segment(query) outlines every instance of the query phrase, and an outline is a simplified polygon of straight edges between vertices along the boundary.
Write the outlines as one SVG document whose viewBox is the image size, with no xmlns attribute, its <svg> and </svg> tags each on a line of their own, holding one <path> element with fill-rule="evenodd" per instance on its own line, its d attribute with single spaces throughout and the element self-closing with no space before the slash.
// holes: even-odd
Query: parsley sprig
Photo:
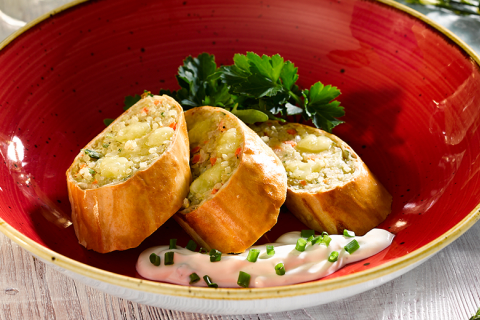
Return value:
<svg viewBox="0 0 480 320">
<path fill-rule="evenodd" d="M 252 52 L 245 54 L 234 54 L 233 65 L 217 67 L 214 55 L 203 53 L 196 57 L 188 56 L 179 68 L 176 77 L 181 88 L 177 91 L 160 90 L 160 94 L 166 94 L 171 96 L 179 102 L 185 110 L 195 107 L 207 105 L 225 108 L 247 123 L 263 122 L 269 119 L 283 121 L 289 116 L 301 115 L 305 121 L 311 120 L 315 126 L 329 132 L 336 126 L 342 123 L 338 118 L 344 116 L 344 109 L 336 99 L 340 94 L 340 90 L 336 87 L 318 82 L 314 84 L 308 89 L 300 89 L 296 83 L 299 77 L 298 70 L 291 61 L 286 61 L 278 54 L 271 56 L 264 55 L 260 56 Z M 140 99 L 140 96 L 125 98 L 126 107 L 130 106 Z"/>
</svg>

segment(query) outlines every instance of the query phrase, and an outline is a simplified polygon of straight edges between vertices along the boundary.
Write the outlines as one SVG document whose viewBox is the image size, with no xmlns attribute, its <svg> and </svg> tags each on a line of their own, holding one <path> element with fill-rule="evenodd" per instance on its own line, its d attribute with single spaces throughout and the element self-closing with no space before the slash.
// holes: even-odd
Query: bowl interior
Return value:
<svg viewBox="0 0 480 320">
<path fill-rule="evenodd" d="M 393 196 L 392 214 L 379 226 L 397 234 L 391 247 L 368 259 L 348 266 L 327 278 L 333 278 L 378 266 L 418 249 L 443 235 L 473 211 L 480 199 L 480 93 L 479 64 L 449 38 L 419 19 L 383 3 L 359 0 L 331 1 L 327 0 L 231 1 L 153 1 L 104 0 L 78 4 L 31 27 L 0 50 L 0 117 L 4 162 L 0 169 L 0 217 L 19 232 L 46 247 L 82 263 L 127 276 L 139 277 L 134 267 L 138 254 L 149 246 L 168 243 L 169 238 L 178 238 L 178 245 L 186 245 L 189 238 L 174 221 L 169 221 L 137 248 L 121 252 L 101 254 L 86 250 L 78 244 L 73 227 L 61 228 L 50 222 L 36 197 L 46 197 L 67 214 L 71 212 L 66 187 L 65 172 L 80 149 L 104 128 L 103 119 L 116 117 L 121 113 L 124 96 L 140 93 L 147 89 L 155 93 L 162 89 L 178 89 L 174 75 L 186 56 L 207 52 L 215 55 L 218 64 L 231 64 L 234 53 L 280 54 L 298 66 L 299 86 L 308 87 L 318 80 L 339 87 L 343 93 L 339 98 L 346 110 L 345 123 L 334 129 L 334 133 L 352 146 Z M 280 214 L 278 224 L 266 235 L 271 241 L 284 232 L 306 228 L 287 211 Z M 27 187 L 26 179 L 35 182 Z"/>
</svg>

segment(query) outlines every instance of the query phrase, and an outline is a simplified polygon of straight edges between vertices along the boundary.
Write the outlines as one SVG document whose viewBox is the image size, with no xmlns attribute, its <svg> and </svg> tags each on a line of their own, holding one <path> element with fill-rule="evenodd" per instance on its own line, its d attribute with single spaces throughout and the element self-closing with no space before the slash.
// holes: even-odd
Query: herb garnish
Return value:
<svg viewBox="0 0 480 320">
<path fill-rule="evenodd" d="M 160 94 L 166 94 L 171 96 L 181 104 L 184 110 L 207 105 L 225 108 L 247 123 L 263 122 L 269 119 L 283 121 L 289 116 L 301 115 L 305 121 L 311 120 L 315 126 L 329 132 L 336 126 L 344 122 L 336 118 L 344 116 L 345 112 L 339 101 L 334 100 L 340 95 L 340 89 L 330 85 L 325 86 L 320 82 L 315 83 L 308 89 L 301 90 L 296 83 L 299 77 L 298 70 L 291 61 L 286 61 L 278 54 L 271 56 L 264 55 L 260 56 L 252 52 L 245 54 L 234 54 L 233 65 L 217 67 L 214 56 L 204 52 L 197 57 L 188 56 L 179 68 L 176 77 L 181 88 L 177 91 L 160 90 Z M 141 96 L 125 97 L 125 111 L 139 100 Z"/>
<path fill-rule="evenodd" d="M 86 154 L 91 158 L 95 159 L 99 159 L 102 155 L 98 152 L 94 150 L 86 149 L 84 149 L 85 154 Z"/>
<path fill-rule="evenodd" d="M 479 308 L 476 313 L 476 314 L 472 316 L 469 320 L 479 320 L 480 318 L 480 308 Z"/>
</svg>

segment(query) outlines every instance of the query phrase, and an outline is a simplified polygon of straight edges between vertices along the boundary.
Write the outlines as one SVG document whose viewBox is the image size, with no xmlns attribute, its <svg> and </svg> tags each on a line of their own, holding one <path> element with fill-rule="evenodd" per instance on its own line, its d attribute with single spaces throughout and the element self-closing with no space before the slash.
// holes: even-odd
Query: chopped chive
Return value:
<svg viewBox="0 0 480 320">
<path fill-rule="evenodd" d="M 197 245 L 193 240 L 189 240 L 188 245 L 187 243 L 186 249 L 187 249 L 194 252 L 196 249 Z"/>
<path fill-rule="evenodd" d="M 200 277 L 195 273 L 193 273 L 189 275 L 190 279 L 190 280 L 189 284 L 193 284 L 199 281 L 200 281 Z"/>
<path fill-rule="evenodd" d="M 332 251 L 328 258 L 328 261 L 331 262 L 336 262 L 338 259 L 338 255 L 339 255 L 337 251 Z"/>
<path fill-rule="evenodd" d="M 351 254 L 360 248 L 359 243 L 355 239 L 353 240 L 347 244 L 344 248 L 349 254 Z"/>
<path fill-rule="evenodd" d="M 213 262 L 217 262 L 221 260 L 222 253 L 219 251 L 214 249 L 210 249 L 212 250 L 209 252 L 210 257 L 210 261 Z"/>
<path fill-rule="evenodd" d="M 317 244 L 317 243 L 320 244 L 322 242 L 323 238 L 322 236 L 318 236 L 314 238 L 311 241 L 312 245 Z"/>
<path fill-rule="evenodd" d="M 199 253 L 206 254 L 204 253 L 209 253 L 208 250 L 202 247 L 200 247 L 199 252 Z"/>
<path fill-rule="evenodd" d="M 350 231 L 346 229 L 344 229 L 343 234 L 346 237 L 355 237 L 355 233 L 352 231 Z"/>
<path fill-rule="evenodd" d="M 102 145 L 104 148 L 108 148 L 109 146 L 109 144 L 104 144 Z"/>
<path fill-rule="evenodd" d="M 279 264 L 275 265 L 275 270 L 277 275 L 284 275 L 285 273 L 285 268 L 283 263 L 277 263 Z"/>
<path fill-rule="evenodd" d="M 84 149 L 84 152 L 90 157 L 95 159 L 99 159 L 101 156 L 102 155 L 98 152 L 97 151 L 88 149 Z"/>
<path fill-rule="evenodd" d="M 170 242 L 169 249 L 177 249 L 176 245 L 177 239 L 170 239 Z"/>
<path fill-rule="evenodd" d="M 250 262 L 256 262 L 258 258 L 260 251 L 259 249 L 250 249 L 248 254 L 247 259 Z"/>
<path fill-rule="evenodd" d="M 218 285 L 217 284 L 212 282 L 211 278 L 207 275 L 206 274 L 203 278 L 206 283 L 207 283 L 208 287 L 218 288 Z"/>
<path fill-rule="evenodd" d="M 251 277 L 249 274 L 242 271 L 240 271 L 239 274 L 237 282 L 238 285 L 245 288 L 248 288 L 249 286 L 250 281 Z"/>
<path fill-rule="evenodd" d="M 90 168 L 88 170 L 91 175 L 94 175 L 96 173 L 95 170 L 94 170 Z"/>
<path fill-rule="evenodd" d="M 161 261 L 160 257 L 154 253 L 152 253 L 149 258 L 151 263 L 156 266 L 159 266 L 160 265 L 160 261 Z"/>
<path fill-rule="evenodd" d="M 302 230 L 301 233 L 301 237 L 304 238 L 309 238 L 310 236 L 314 236 L 315 234 L 315 230 Z"/>
<path fill-rule="evenodd" d="M 274 246 L 272 245 L 268 245 L 266 246 L 267 254 L 267 255 L 272 256 L 275 254 Z"/>
<path fill-rule="evenodd" d="M 164 262 L 165 265 L 173 265 L 174 263 L 174 252 L 170 251 L 168 252 L 166 252 L 164 256 L 165 261 Z"/>
<path fill-rule="evenodd" d="M 323 238 L 321 243 L 323 243 L 328 247 L 331 241 L 331 237 L 327 234 L 329 233 L 323 232 L 322 234 Z"/>
<path fill-rule="evenodd" d="M 305 249 L 307 242 L 304 238 L 299 238 L 297 241 L 295 248 L 296 250 L 301 252 L 305 251 Z"/>
</svg>

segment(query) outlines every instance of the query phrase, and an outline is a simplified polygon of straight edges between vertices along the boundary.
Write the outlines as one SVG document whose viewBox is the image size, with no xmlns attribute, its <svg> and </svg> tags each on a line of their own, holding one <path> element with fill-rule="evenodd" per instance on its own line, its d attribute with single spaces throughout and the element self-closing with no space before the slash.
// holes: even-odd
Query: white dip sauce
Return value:
<svg viewBox="0 0 480 320">
<path fill-rule="evenodd" d="M 350 238 L 340 235 L 330 235 L 331 241 L 328 247 L 323 244 L 307 245 L 305 251 L 300 252 L 295 249 L 296 242 L 300 236 L 300 232 L 290 232 L 281 236 L 276 243 L 270 244 L 274 246 L 275 252 L 274 256 L 267 256 L 265 245 L 251 247 L 261 250 L 256 262 L 252 263 L 247 260 L 248 251 L 238 255 L 222 255 L 221 261 L 211 263 L 209 255 L 190 251 L 177 245 L 177 249 L 169 249 L 169 246 L 158 246 L 147 249 L 139 256 L 136 268 L 139 274 L 144 278 L 183 285 L 189 285 L 190 274 L 195 273 L 201 278 L 206 274 L 220 287 L 228 287 L 239 288 L 237 281 L 240 270 L 251 275 L 249 287 L 270 287 L 294 284 L 318 279 L 331 274 L 345 265 L 361 260 L 376 254 L 389 246 L 395 236 L 389 232 L 381 229 L 373 229 L 363 236 L 357 236 Z M 345 251 L 344 246 L 354 239 L 358 241 L 360 248 L 351 254 Z M 164 254 L 169 251 L 174 251 L 174 264 L 165 266 L 164 263 L 165 259 Z M 156 254 L 161 258 L 161 263 L 158 267 L 151 263 L 149 258 L 152 252 Z M 279 263 L 283 263 L 286 271 L 285 275 L 276 275 L 275 266 Z M 339 253 L 337 262 L 329 262 L 328 257 L 332 251 L 336 251 Z M 202 279 L 193 286 L 207 286 L 206 282 Z"/>
</svg>

